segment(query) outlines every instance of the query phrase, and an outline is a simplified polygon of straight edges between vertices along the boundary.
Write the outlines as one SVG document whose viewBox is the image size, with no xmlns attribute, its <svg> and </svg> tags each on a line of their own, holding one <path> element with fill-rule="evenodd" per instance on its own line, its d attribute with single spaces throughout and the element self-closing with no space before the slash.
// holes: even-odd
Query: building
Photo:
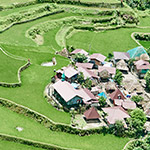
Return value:
<svg viewBox="0 0 150 150">
<path fill-rule="evenodd" d="M 100 116 L 97 111 L 95 107 L 91 107 L 91 108 L 85 111 L 84 113 L 84 117 L 87 122 L 99 122 Z"/>
<path fill-rule="evenodd" d="M 67 67 L 63 67 L 63 68 L 56 71 L 56 75 L 60 80 L 62 78 L 62 74 L 63 75 L 66 81 L 70 82 L 74 82 L 75 79 L 77 79 L 78 73 L 79 72 L 72 67 L 70 66 Z"/>
<path fill-rule="evenodd" d="M 117 120 L 122 121 L 123 121 L 123 122 L 126 128 L 127 126 L 125 120 L 128 118 L 130 118 L 129 114 L 121 107 L 119 106 L 116 106 L 112 107 L 102 108 L 102 110 L 106 113 L 106 117 L 105 117 L 107 122 L 110 126 L 114 124 L 115 124 L 115 123 Z"/>
<path fill-rule="evenodd" d="M 82 72 L 84 76 L 85 79 L 89 78 L 93 80 L 97 80 L 98 82 L 99 78 L 92 70 L 88 70 L 88 69 L 81 67 L 79 67 L 77 68 L 78 72 Z"/>
<path fill-rule="evenodd" d="M 115 75 L 116 73 L 116 68 L 112 67 L 98 66 L 98 73 L 100 76 L 101 72 L 104 72 L 102 71 L 106 70 L 108 74 L 108 77 L 111 77 Z"/>
<path fill-rule="evenodd" d="M 118 89 L 116 90 L 112 93 L 109 95 L 110 99 L 114 102 L 115 99 L 123 100 L 126 99 L 122 92 Z"/>
<path fill-rule="evenodd" d="M 116 62 L 117 62 L 122 59 L 122 60 L 127 61 L 131 58 L 130 57 L 129 53 L 125 52 L 113 52 L 114 56 L 115 63 Z"/>
<path fill-rule="evenodd" d="M 150 71 L 150 65 L 148 61 L 140 60 L 139 60 L 134 63 L 135 67 L 135 70 L 137 74 L 140 78 L 143 78 L 147 72 L 149 69 Z"/>
<path fill-rule="evenodd" d="M 130 59 L 135 59 L 139 60 L 141 55 L 143 54 L 147 54 L 147 53 L 143 46 L 139 46 L 135 48 L 127 51 L 127 52 L 130 56 Z"/>
<path fill-rule="evenodd" d="M 104 62 L 106 58 L 104 55 L 97 53 L 93 53 L 95 54 L 90 55 L 90 57 L 89 57 L 91 62 L 92 62 L 97 65 L 102 65 L 102 62 Z"/>
<path fill-rule="evenodd" d="M 90 63 L 76 63 L 76 66 L 79 67 L 85 68 L 88 69 L 93 69 L 94 64 Z"/>
<path fill-rule="evenodd" d="M 130 70 L 129 69 L 126 62 L 122 59 L 116 63 L 116 68 L 121 71 L 121 72 L 126 73 Z"/>
<path fill-rule="evenodd" d="M 86 50 L 80 49 L 76 49 L 69 54 L 74 55 L 78 53 L 83 54 L 86 56 L 88 56 L 88 52 L 84 51 Z"/>
<path fill-rule="evenodd" d="M 51 92 L 55 99 L 59 101 L 59 103 L 60 103 L 64 106 L 70 107 L 75 106 L 79 105 L 77 104 L 81 104 L 83 103 L 83 99 L 79 93 L 77 91 L 79 90 L 77 90 L 68 82 L 59 80 L 59 81 L 52 85 L 52 89 L 51 87 L 52 92 Z"/>
</svg>

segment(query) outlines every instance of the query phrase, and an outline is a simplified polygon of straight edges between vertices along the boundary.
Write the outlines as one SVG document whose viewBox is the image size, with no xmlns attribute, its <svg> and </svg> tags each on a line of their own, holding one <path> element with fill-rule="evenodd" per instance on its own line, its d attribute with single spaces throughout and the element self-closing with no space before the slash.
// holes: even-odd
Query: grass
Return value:
<svg viewBox="0 0 150 150">
<path fill-rule="evenodd" d="M 43 114 L 51 119 L 56 122 L 60 122 L 68 124 L 70 123 L 70 116 L 68 113 L 57 111 L 54 107 L 47 103 L 47 100 L 43 98 L 43 93 L 45 88 L 48 83 L 50 83 L 51 78 L 54 74 L 53 70 L 56 69 L 56 70 L 68 64 L 68 60 L 58 55 L 55 55 L 49 52 L 45 52 L 41 50 L 41 52 L 34 52 L 35 48 L 29 47 L 20 47 L 9 45 L 3 45 L 3 48 L 15 55 L 20 56 L 27 58 L 30 58 L 32 65 L 21 73 L 22 85 L 21 87 L 17 88 L 8 88 L 0 87 L 0 97 L 6 98 L 11 100 L 19 104 L 21 104 Z M 57 62 L 58 62 L 56 66 L 50 67 L 45 67 L 41 66 L 42 61 L 43 62 L 47 62 L 51 61 L 54 56 L 56 57 Z M 6 69 L 11 70 L 9 67 Z"/>
<path fill-rule="evenodd" d="M 37 123 L 33 120 L 24 116 L 11 111 L 3 107 L 0 107 L 0 116 L 1 120 L 0 125 L 3 128 L 0 128 L 0 133 L 3 133 L 15 136 L 42 142 L 50 144 L 53 144 L 69 148 L 75 148 L 85 150 L 97 150 L 99 149 L 104 150 L 108 150 L 112 148 L 113 146 L 113 150 L 121 150 L 124 146 L 129 140 L 128 138 L 119 138 L 109 134 L 105 135 L 100 134 L 98 135 L 93 135 L 89 136 L 81 137 L 77 135 L 73 135 L 60 132 L 55 132 L 51 131 L 40 124 Z M 24 130 L 20 132 L 19 133 L 16 129 L 17 126 L 22 127 Z"/>
<path fill-rule="evenodd" d="M 140 18 L 140 26 L 150 26 L 150 17 L 143 17 L 145 18 Z"/>
<path fill-rule="evenodd" d="M 21 144 L 8 141 L 6 141 L 0 140 L 0 149 L 3 150 L 45 150 L 41 148 L 38 148 L 26 145 Z"/>
<path fill-rule="evenodd" d="M 31 5 L 23 7 L 16 8 L 10 9 L 4 11 L 0 11 L 0 17 L 6 16 L 11 14 L 14 13 L 21 11 L 23 11 L 31 8 L 35 8 L 39 6 L 40 5 L 42 4 L 37 4 L 35 5 Z"/>
<path fill-rule="evenodd" d="M 1 0 L 0 3 L 0 5 L 9 5 L 15 3 L 20 3 L 33 1 L 35 0 Z"/>
<path fill-rule="evenodd" d="M 114 51 L 126 51 L 135 47 L 138 46 L 135 42 L 135 41 L 132 40 L 131 35 L 133 32 L 137 32 L 139 31 L 144 32 L 148 32 L 149 30 L 150 29 L 146 29 L 128 28 L 124 28 L 120 29 L 101 32 L 85 31 L 78 32 L 74 34 L 71 38 L 67 40 L 67 45 L 71 45 L 75 48 L 80 48 L 84 49 L 90 53 L 94 53 L 95 52 L 105 54 L 103 55 L 108 55 L 108 53 L 112 53 Z"/>
<path fill-rule="evenodd" d="M 0 62 L 1 60 L 0 67 L 0 82 L 14 83 L 18 82 L 18 69 L 26 63 L 25 61 L 22 61 L 11 58 L 7 56 L 0 50 Z"/>
<path fill-rule="evenodd" d="M 149 49 L 147 48 L 150 48 L 150 41 L 140 41 L 140 45 L 141 43 L 145 48 Z"/>
<path fill-rule="evenodd" d="M 119 1 L 117 0 L 92 0 L 94 1 L 88 0 L 82 0 L 80 1 L 86 2 L 90 2 L 103 3 L 119 3 Z"/>
</svg>

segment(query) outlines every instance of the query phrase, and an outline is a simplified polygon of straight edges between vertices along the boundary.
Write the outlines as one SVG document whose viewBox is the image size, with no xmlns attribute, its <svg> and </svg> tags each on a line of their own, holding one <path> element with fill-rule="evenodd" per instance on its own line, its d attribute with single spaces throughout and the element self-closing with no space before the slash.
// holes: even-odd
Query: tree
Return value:
<svg viewBox="0 0 150 150">
<path fill-rule="evenodd" d="M 117 120 L 114 125 L 113 129 L 113 133 L 117 136 L 121 136 L 119 137 L 124 136 L 125 132 L 125 130 L 123 122 L 119 120 Z"/>
<path fill-rule="evenodd" d="M 144 130 L 144 125 L 147 119 L 145 114 L 144 114 L 143 110 L 142 110 L 138 108 L 136 109 L 134 109 L 130 114 L 131 117 L 130 118 L 129 117 L 127 121 L 129 125 L 129 133 L 131 129 L 131 131 L 134 131 L 134 135 L 138 137 L 139 135 L 140 137 Z"/>
<path fill-rule="evenodd" d="M 98 99 L 99 101 L 99 103 L 101 107 L 104 107 L 107 103 L 106 104 L 106 99 L 102 96 Z"/>
<path fill-rule="evenodd" d="M 145 99 L 141 96 L 137 95 L 138 96 L 132 96 L 131 100 L 137 103 L 139 103 L 139 102 L 144 100 Z"/>
<path fill-rule="evenodd" d="M 150 71 L 148 71 L 145 76 L 146 84 L 147 91 L 148 89 L 150 92 Z"/>
<path fill-rule="evenodd" d="M 91 89 L 92 83 L 91 79 L 89 78 L 88 78 L 84 81 L 83 86 L 86 88 Z"/>
<path fill-rule="evenodd" d="M 84 77 L 83 72 L 81 72 L 78 74 L 77 81 L 81 86 L 84 82 Z"/>
<path fill-rule="evenodd" d="M 78 53 L 76 54 L 75 54 L 74 58 L 75 62 L 81 62 L 79 63 L 87 62 L 87 57 L 83 54 Z"/>
<path fill-rule="evenodd" d="M 121 83 L 123 79 L 123 77 L 122 72 L 117 69 L 116 72 L 114 79 L 117 84 L 120 85 L 121 85 Z"/>
</svg>

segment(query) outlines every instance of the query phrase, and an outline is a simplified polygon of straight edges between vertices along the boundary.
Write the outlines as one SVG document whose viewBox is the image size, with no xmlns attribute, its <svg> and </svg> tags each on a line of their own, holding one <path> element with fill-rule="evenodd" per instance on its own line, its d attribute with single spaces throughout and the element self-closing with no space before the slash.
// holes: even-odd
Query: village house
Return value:
<svg viewBox="0 0 150 150">
<path fill-rule="evenodd" d="M 95 74 L 93 70 L 89 70 L 85 68 L 81 67 L 79 67 L 77 68 L 78 72 L 82 72 L 84 76 L 85 79 L 89 78 L 93 81 L 94 80 L 98 82 L 99 81 L 99 77 Z"/>
<path fill-rule="evenodd" d="M 122 59 L 116 63 L 116 69 L 117 69 L 124 73 L 128 73 L 129 69 L 126 62 Z"/>
<path fill-rule="evenodd" d="M 97 65 L 98 66 L 99 65 L 103 65 L 101 64 L 105 61 L 106 57 L 103 55 L 99 53 L 95 53 L 89 56 L 90 59 L 90 63 L 91 62 Z"/>
<path fill-rule="evenodd" d="M 126 99 L 122 92 L 118 89 L 114 91 L 114 92 L 109 95 L 110 98 L 113 102 L 114 104 L 114 100 L 117 100 L 115 99 L 120 100 L 125 100 Z"/>
<path fill-rule="evenodd" d="M 86 89 L 81 88 L 79 89 L 75 89 L 73 85 L 66 81 L 62 81 L 60 80 L 58 81 L 52 85 L 51 90 L 50 88 L 51 94 L 50 96 L 54 97 L 60 104 L 69 108 L 71 107 L 75 107 L 79 105 L 80 104 L 90 105 L 94 104 L 94 105 L 98 106 L 98 101 L 96 97 L 87 89 L 85 88 Z"/>
<path fill-rule="evenodd" d="M 78 63 L 78 61 L 75 65 L 78 67 L 80 67 L 88 69 L 93 69 L 94 64 L 90 63 Z"/>
<path fill-rule="evenodd" d="M 100 116 L 97 111 L 95 107 L 91 107 L 91 108 L 85 111 L 84 113 L 84 117 L 86 121 L 86 122 L 91 123 L 95 123 L 100 122 L 99 118 L 100 120 Z"/>
<path fill-rule="evenodd" d="M 122 121 L 123 121 L 125 127 L 127 127 L 125 120 L 128 118 L 130 118 L 129 114 L 121 107 L 119 106 L 116 106 L 112 107 L 102 108 L 102 110 L 106 113 L 106 117 L 105 117 L 107 122 L 109 126 L 112 126 L 117 120 Z"/>
<path fill-rule="evenodd" d="M 123 100 L 115 99 L 114 102 L 115 107 L 116 106 L 120 106 L 124 108 L 126 110 L 132 110 L 136 108 L 136 103 L 130 100 Z"/>
<path fill-rule="evenodd" d="M 143 46 L 139 46 L 135 48 L 127 51 L 127 52 L 130 56 L 130 59 L 134 59 L 139 60 L 141 55 L 143 54 L 147 54 L 147 53 Z"/>
<path fill-rule="evenodd" d="M 134 63 L 135 67 L 135 69 L 134 69 L 137 74 L 140 78 L 143 78 L 147 72 L 150 68 L 150 65 L 148 61 L 140 60 L 139 60 Z"/>
<path fill-rule="evenodd" d="M 116 63 L 121 60 L 123 60 L 127 62 L 130 58 L 130 57 L 129 53 L 125 52 L 113 52 L 114 58 L 114 62 Z"/>
<path fill-rule="evenodd" d="M 86 56 L 88 56 L 88 52 L 84 51 L 86 50 L 80 49 L 76 49 L 69 54 L 74 55 L 78 53 L 83 54 Z"/>
<path fill-rule="evenodd" d="M 72 67 L 70 66 L 67 67 L 63 67 L 63 68 L 56 71 L 56 74 L 57 78 L 62 79 L 62 76 L 66 81 L 70 82 L 73 82 L 77 79 L 78 73 L 79 72 Z"/>
<path fill-rule="evenodd" d="M 104 70 L 108 72 L 105 74 L 108 74 L 108 78 L 114 77 L 114 76 L 116 73 L 116 68 L 112 67 L 98 66 L 98 75 L 101 77 L 103 77 L 99 75 L 101 75 L 101 72 L 105 71 Z"/>
</svg>

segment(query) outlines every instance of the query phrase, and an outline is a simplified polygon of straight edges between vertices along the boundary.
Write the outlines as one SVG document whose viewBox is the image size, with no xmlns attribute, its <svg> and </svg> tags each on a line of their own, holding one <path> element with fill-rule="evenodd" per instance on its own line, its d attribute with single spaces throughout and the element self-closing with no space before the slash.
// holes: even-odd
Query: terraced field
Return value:
<svg viewBox="0 0 150 150">
<path fill-rule="evenodd" d="M 54 69 L 58 69 L 69 64 L 69 59 L 55 54 L 56 51 L 59 51 L 68 46 L 72 46 L 75 48 L 82 48 L 86 50 L 90 53 L 97 52 L 101 53 L 107 56 L 110 53 L 114 51 L 126 51 L 137 46 L 138 46 L 131 37 L 132 32 L 143 32 L 147 33 L 150 32 L 149 23 L 149 17 L 145 18 L 141 18 L 139 26 L 134 23 L 127 23 L 123 26 L 116 23 L 119 17 L 114 9 L 88 7 L 84 6 L 76 6 L 64 4 L 37 4 L 28 6 L 0 11 L 0 60 L 0 82 L 6 82 L 6 86 L 0 86 L 0 97 L 8 99 L 13 102 L 20 104 L 45 116 L 59 124 L 63 123 L 64 124 L 70 125 L 71 120 L 70 113 L 59 111 L 49 104 L 44 96 L 45 87 L 49 84 L 54 73 Z M 0 127 L 0 133 L 27 139 L 46 144 L 53 144 L 57 146 L 74 149 L 93 150 L 99 149 L 104 150 L 108 150 L 113 148 L 113 150 L 121 150 L 129 140 L 128 138 L 120 138 L 107 134 L 105 135 L 101 134 L 97 134 L 83 137 L 58 131 L 53 131 L 38 123 L 26 116 L 14 112 L 0 105 L 0 120 L 1 118 Z M 0 140 L 0 148 L 3 149 L 5 144 L 8 146 L 4 149 L 32 149 L 39 150 L 37 148 L 17 143 L 9 142 Z M 7 87 L 7 84 L 18 82 L 18 69 L 26 63 L 30 58 L 31 65 L 21 73 L 21 79 L 22 83 L 20 87 Z M 57 61 L 57 65 L 50 67 L 44 67 L 40 65 L 44 62 L 50 62 L 54 56 Z M 28 0 L 22 1 L 17 1 L 15 0 L 11 1 L 2 0 L 0 5 L 7 5 L 16 2 L 25 2 Z M 128 8 L 119 8 L 118 11 L 122 13 L 129 12 L 135 17 L 137 16 Z M 23 132 L 18 132 L 16 129 L 17 125 L 24 128 Z M 150 43 L 141 41 L 142 45 L 148 48 Z M 16 18 L 12 21 L 9 16 L 13 16 L 15 13 L 20 19 Z M 113 3 L 118 2 L 114 0 L 109 0 L 105 2 Z M 13 25 L 5 31 L 2 30 L 10 25 L 11 23 Z M 37 17 L 35 12 L 31 9 L 38 10 Z M 21 14 L 25 16 L 23 22 Z M 101 0 L 97 1 L 94 2 L 102 2 Z M 87 2 L 87 0 L 82 1 Z"/>
</svg>

